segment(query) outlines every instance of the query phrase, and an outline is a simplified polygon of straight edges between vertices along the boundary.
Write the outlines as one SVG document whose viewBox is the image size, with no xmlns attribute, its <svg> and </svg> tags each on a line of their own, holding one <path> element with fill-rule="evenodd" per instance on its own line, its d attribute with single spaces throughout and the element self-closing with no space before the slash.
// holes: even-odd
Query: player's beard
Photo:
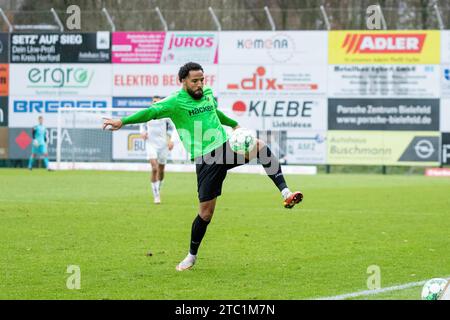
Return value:
<svg viewBox="0 0 450 320">
<path fill-rule="evenodd" d="M 190 90 L 192 89 L 187 88 L 187 91 L 191 97 L 195 100 L 200 100 L 203 96 L 203 89 L 200 89 L 196 91 Z"/>
</svg>

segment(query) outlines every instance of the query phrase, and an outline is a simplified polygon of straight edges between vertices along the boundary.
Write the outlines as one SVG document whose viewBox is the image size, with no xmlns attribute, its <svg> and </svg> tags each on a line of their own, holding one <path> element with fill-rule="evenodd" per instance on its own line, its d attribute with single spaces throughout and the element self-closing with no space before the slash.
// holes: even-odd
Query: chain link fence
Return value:
<svg viewBox="0 0 450 320">
<path fill-rule="evenodd" d="M 334 8 L 317 6 L 312 8 L 291 8 L 287 9 L 273 8 L 216 8 L 202 7 L 194 9 L 159 9 L 168 30 L 216 30 L 220 27 L 222 31 L 231 30 L 321 30 L 351 30 L 366 29 L 367 7 L 349 8 Z M 437 7 L 432 6 L 422 7 L 397 6 L 382 8 L 382 13 L 385 20 L 387 29 L 394 30 L 421 29 L 448 29 L 450 25 L 450 7 Z M 146 6 L 142 8 L 123 9 L 114 7 L 110 9 L 106 8 L 116 31 L 153 31 L 164 30 L 164 25 L 155 7 Z M 10 31 L 7 21 L 13 26 L 15 32 L 26 30 L 43 31 L 56 30 L 60 29 L 54 15 L 50 10 L 9 10 L 2 8 L 6 18 L 1 20 L 0 25 L 3 32 Z M 77 32 L 93 32 L 101 30 L 111 30 L 112 26 L 109 22 L 103 7 L 96 9 L 85 9 L 81 8 L 81 29 L 73 30 Z M 67 29 L 65 22 L 70 15 L 64 10 L 55 8 L 55 13 L 64 26 L 64 31 L 72 31 Z M 213 15 L 217 17 L 218 25 L 214 19 Z"/>
</svg>

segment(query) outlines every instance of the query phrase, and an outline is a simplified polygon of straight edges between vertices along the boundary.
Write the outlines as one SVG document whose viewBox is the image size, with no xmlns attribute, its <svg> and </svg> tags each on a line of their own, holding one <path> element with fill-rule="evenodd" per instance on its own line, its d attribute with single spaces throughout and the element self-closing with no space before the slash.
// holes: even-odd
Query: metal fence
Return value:
<svg viewBox="0 0 450 320">
<path fill-rule="evenodd" d="M 175 10 L 164 10 L 157 8 L 152 8 L 125 10 L 109 10 L 105 8 L 97 10 L 81 10 L 81 28 L 73 31 L 80 32 L 92 32 L 100 30 L 123 31 L 178 30 L 328 30 L 346 30 L 367 29 L 366 21 L 367 17 L 366 8 L 357 9 L 353 8 L 326 8 L 321 6 L 316 8 L 294 9 L 275 9 L 266 7 L 251 9 L 215 9 L 211 7 L 199 9 Z M 380 12 L 384 20 L 383 28 L 394 30 L 419 29 L 450 29 L 450 9 L 446 7 L 441 9 L 438 5 L 425 8 L 412 7 L 398 8 L 380 8 Z M 34 11 L 12 10 L 1 10 L 1 31 L 5 32 L 36 31 L 71 31 L 66 26 L 66 20 L 69 15 L 63 10 L 55 10 L 51 9 Z"/>
</svg>

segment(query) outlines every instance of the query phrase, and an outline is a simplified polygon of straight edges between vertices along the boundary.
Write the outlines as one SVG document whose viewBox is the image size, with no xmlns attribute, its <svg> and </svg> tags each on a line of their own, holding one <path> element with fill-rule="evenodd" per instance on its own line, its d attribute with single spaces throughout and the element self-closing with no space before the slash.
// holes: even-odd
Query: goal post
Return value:
<svg viewBox="0 0 450 320">
<path fill-rule="evenodd" d="M 140 124 L 128 125 L 117 131 L 102 130 L 103 118 L 120 118 L 134 113 L 143 109 L 131 108 L 67 108 L 58 108 L 57 125 L 56 154 L 55 169 L 68 169 L 85 168 L 110 170 L 116 168 L 120 170 L 133 170 L 145 164 L 145 170 L 149 169 L 147 157 L 147 143 L 140 135 Z M 168 156 L 168 163 L 184 164 L 190 161 L 182 145 L 176 132 L 171 136 L 175 146 Z"/>
</svg>

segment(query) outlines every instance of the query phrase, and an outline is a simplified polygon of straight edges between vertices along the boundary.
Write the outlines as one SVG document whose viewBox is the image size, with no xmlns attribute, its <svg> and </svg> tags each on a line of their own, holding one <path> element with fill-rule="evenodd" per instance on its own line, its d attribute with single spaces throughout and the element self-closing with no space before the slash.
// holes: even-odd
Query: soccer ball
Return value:
<svg viewBox="0 0 450 320">
<path fill-rule="evenodd" d="M 421 295 L 423 301 L 424 300 L 437 300 L 440 298 L 444 291 L 445 287 L 447 283 L 447 280 L 440 278 L 434 278 L 430 280 L 429 280 L 424 284 Z"/>
<path fill-rule="evenodd" d="M 256 144 L 256 138 L 255 134 L 251 130 L 244 128 L 239 128 L 234 130 L 231 135 L 229 141 L 230 146 L 233 151 L 239 154 L 246 154 L 250 152 L 254 148 Z"/>
</svg>

